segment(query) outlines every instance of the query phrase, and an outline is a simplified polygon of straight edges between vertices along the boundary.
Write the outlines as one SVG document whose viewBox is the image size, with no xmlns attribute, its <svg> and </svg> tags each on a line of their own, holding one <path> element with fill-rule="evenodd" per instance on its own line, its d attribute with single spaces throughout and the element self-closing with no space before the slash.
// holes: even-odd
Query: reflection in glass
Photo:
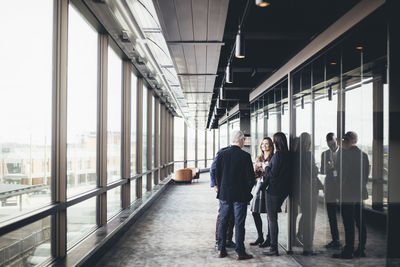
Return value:
<svg viewBox="0 0 400 267">
<path fill-rule="evenodd" d="M 195 161 L 194 163 L 195 157 L 195 140 L 196 128 L 192 127 L 188 127 L 187 130 L 188 130 L 187 145 L 188 143 L 187 156 L 187 160 L 189 161 L 187 165 L 187 167 L 195 167 Z"/>
<path fill-rule="evenodd" d="M 94 188 L 96 184 L 96 150 L 97 126 L 97 33 L 74 8 L 70 4 L 69 13 L 68 42 L 68 91 L 67 154 L 67 195 L 72 196 L 88 190 Z"/>
<path fill-rule="evenodd" d="M 69 248 L 75 244 L 78 241 L 83 238 L 92 231 L 93 231 L 96 225 L 96 197 L 94 197 L 89 199 L 72 206 L 67 209 L 67 248 Z"/>
<path fill-rule="evenodd" d="M 108 48 L 108 91 L 107 96 L 108 100 L 107 117 L 107 182 L 109 183 L 113 181 L 121 179 L 121 163 L 121 117 L 122 87 L 121 83 L 122 69 L 122 61 L 110 46 Z"/>
<path fill-rule="evenodd" d="M 107 221 L 121 210 L 121 187 L 117 187 L 113 189 L 108 191 L 107 192 Z"/>
<path fill-rule="evenodd" d="M 51 235 L 51 231 L 50 216 L 30 224 L 26 226 L 6 234 L 0 237 L 0 266 L 28 266 L 39 265 L 51 257 L 51 245 L 50 241 Z"/>
<path fill-rule="evenodd" d="M 41 1 L 37 3 L 33 1 L 8 1 L 1 3 L 0 16 L 0 30 L 3 37 L 0 43 L 0 113 L 1 123 L 0 146 L 0 195 L 1 193 L 0 221 L 4 221 L 21 213 L 35 209 L 50 203 L 51 162 L 52 92 L 52 50 L 53 1 Z M 27 40 L 36 40 L 29 43 L 29 48 L 35 53 L 24 53 L 26 50 Z M 15 28 L 24 29 L 23 34 Z M 16 194 L 7 194 L 18 189 Z M 38 34 L 42 38 L 37 38 Z"/>
<path fill-rule="evenodd" d="M 197 131 L 198 135 L 198 147 L 197 156 L 198 162 L 197 164 L 198 168 L 204 168 L 205 164 L 205 131 L 201 129 L 200 129 Z"/>
<path fill-rule="evenodd" d="M 213 129 L 211 130 L 207 130 L 206 135 L 207 133 L 207 156 L 206 154 L 207 162 L 207 166 L 205 167 L 210 167 L 213 159 L 214 158 L 213 149 L 214 142 L 213 139 L 213 134 L 215 130 Z"/>
<path fill-rule="evenodd" d="M 219 126 L 219 143 L 220 149 L 226 147 L 229 143 L 227 136 L 227 123 L 225 123 Z"/>
</svg>

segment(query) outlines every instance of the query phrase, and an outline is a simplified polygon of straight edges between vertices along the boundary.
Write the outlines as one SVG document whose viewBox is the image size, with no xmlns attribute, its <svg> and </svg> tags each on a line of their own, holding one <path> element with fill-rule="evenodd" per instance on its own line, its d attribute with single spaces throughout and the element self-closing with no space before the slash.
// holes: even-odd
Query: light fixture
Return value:
<svg viewBox="0 0 400 267">
<path fill-rule="evenodd" d="M 228 63 L 226 70 L 226 77 L 225 79 L 226 83 L 231 83 L 229 84 L 233 83 L 233 77 L 232 77 L 233 75 L 232 70 L 230 66 L 230 63 Z"/>
<path fill-rule="evenodd" d="M 256 0 L 255 3 L 257 6 L 262 7 L 266 7 L 270 5 L 270 2 L 269 2 L 262 0 Z"/>
<path fill-rule="evenodd" d="M 241 34 L 240 24 L 239 27 L 238 32 L 236 36 L 235 49 L 235 57 L 238 58 L 245 58 L 245 46 L 244 37 L 242 33 Z"/>
<path fill-rule="evenodd" d="M 224 91 L 222 86 L 221 85 L 219 95 L 219 99 L 223 100 L 224 98 Z"/>
<path fill-rule="evenodd" d="M 355 49 L 359 50 L 363 50 L 363 46 L 360 45 L 355 47 L 357 48 Z"/>
<path fill-rule="evenodd" d="M 337 65 L 337 62 L 333 61 L 329 63 L 331 64 L 329 65 Z"/>
</svg>

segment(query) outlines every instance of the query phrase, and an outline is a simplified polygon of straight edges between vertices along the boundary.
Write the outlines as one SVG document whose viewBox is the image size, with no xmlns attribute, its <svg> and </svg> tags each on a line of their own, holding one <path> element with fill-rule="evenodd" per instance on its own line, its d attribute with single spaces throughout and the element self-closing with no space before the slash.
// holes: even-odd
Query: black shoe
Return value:
<svg viewBox="0 0 400 267">
<path fill-rule="evenodd" d="M 363 249 L 358 248 L 358 249 L 355 250 L 353 254 L 355 258 L 356 257 L 366 257 L 366 255 Z"/>
<path fill-rule="evenodd" d="M 339 240 L 336 240 L 332 241 L 326 245 L 325 244 L 325 248 L 330 249 L 336 249 L 341 248 L 341 244 Z"/>
<path fill-rule="evenodd" d="M 245 253 L 240 255 L 239 254 L 236 256 L 236 260 L 243 260 L 252 259 L 253 257 L 253 255 Z"/>
<path fill-rule="evenodd" d="M 220 250 L 218 252 L 218 256 L 219 258 L 223 258 L 227 256 L 227 253 L 225 249 Z"/>
<path fill-rule="evenodd" d="M 268 252 L 263 252 L 263 255 L 270 256 L 279 256 L 279 253 L 277 248 L 272 248 L 272 246 Z"/>
<path fill-rule="evenodd" d="M 302 252 L 302 255 L 305 256 L 312 256 L 316 254 L 311 250 L 306 250 Z"/>
<path fill-rule="evenodd" d="M 266 239 L 263 243 L 259 245 L 260 248 L 269 247 L 271 246 L 270 239 Z"/>
<path fill-rule="evenodd" d="M 332 255 L 332 258 L 347 259 L 353 259 L 353 254 L 349 252 L 342 251 L 341 253 L 335 254 Z"/>
<path fill-rule="evenodd" d="M 228 248 L 235 248 L 236 246 L 236 244 L 231 240 L 227 240 L 226 243 L 225 247 Z"/>
<path fill-rule="evenodd" d="M 259 236 L 256 241 L 250 243 L 250 247 L 251 246 L 261 245 L 264 241 L 263 237 L 261 235 L 261 237 Z"/>
</svg>

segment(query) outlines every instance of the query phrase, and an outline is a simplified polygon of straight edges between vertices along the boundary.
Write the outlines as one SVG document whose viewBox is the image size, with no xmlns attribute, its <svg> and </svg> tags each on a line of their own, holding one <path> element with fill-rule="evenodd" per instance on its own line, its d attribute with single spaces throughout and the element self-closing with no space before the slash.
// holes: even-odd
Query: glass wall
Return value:
<svg viewBox="0 0 400 267">
<path fill-rule="evenodd" d="M 207 166 L 205 167 L 210 167 L 213 159 L 214 157 L 213 149 L 214 143 L 214 135 L 215 129 L 211 129 L 213 130 L 208 130 L 206 131 L 207 137 L 207 156 L 206 154 L 207 160 Z"/>
<path fill-rule="evenodd" d="M 351 31 L 344 37 L 291 73 L 293 96 L 293 106 L 288 108 L 287 87 L 283 86 L 279 94 L 275 85 L 252 103 L 251 114 L 251 132 L 258 136 L 258 115 L 259 99 L 268 100 L 266 119 L 268 136 L 279 130 L 289 134 L 289 122 L 288 109 L 292 108 L 293 126 L 290 139 L 293 158 L 293 180 L 291 192 L 293 202 L 291 218 L 294 256 L 305 266 L 315 266 L 326 262 L 326 257 L 339 257 L 339 259 L 329 259 L 333 264 L 340 265 L 344 262 L 340 257 L 348 257 L 353 259 L 348 263 L 359 265 L 373 264 L 381 266 L 385 265 L 386 241 L 387 174 L 388 164 L 388 131 L 387 47 L 386 27 L 382 9 L 378 10 Z M 288 246 L 286 233 L 288 224 L 285 202 L 279 217 L 280 232 L 279 241 L 284 247 Z M 276 120 L 271 115 L 275 112 Z M 352 242 L 350 235 L 355 235 Z M 311 255 L 315 257 L 303 257 Z"/>
<path fill-rule="evenodd" d="M 146 172 L 147 170 L 147 122 L 148 124 L 147 117 L 148 119 L 147 112 L 147 95 L 148 91 L 147 86 L 143 85 L 143 93 L 142 91 L 143 97 L 143 105 L 142 116 L 143 120 L 142 129 L 142 136 L 143 134 L 142 141 L 142 173 Z M 145 179 L 146 178 L 143 178 L 142 183 L 145 189 L 146 186 Z"/>
<path fill-rule="evenodd" d="M 185 122 L 183 118 L 178 117 L 174 117 L 174 161 L 182 161 L 182 162 L 175 163 L 175 169 L 183 169 L 184 165 L 183 160 L 184 160 L 184 132 Z"/>
<path fill-rule="evenodd" d="M 86 191 L 96 186 L 96 155 L 97 133 L 97 61 L 98 35 L 94 28 L 86 22 L 82 16 L 74 7 L 70 5 L 69 12 L 68 41 L 68 83 L 67 116 L 68 120 L 67 125 L 67 193 L 69 197 Z"/>
<path fill-rule="evenodd" d="M 220 149 L 226 147 L 229 143 L 227 135 L 228 132 L 227 123 L 225 123 L 219 126 L 219 145 Z"/>
<path fill-rule="evenodd" d="M 3 37 L 0 43 L 0 113 L 1 123 L 0 146 L 0 188 L 1 196 L 0 215 L 0 222 L 41 207 L 51 202 L 50 186 L 51 182 L 51 161 L 52 97 L 52 58 L 53 18 L 52 14 L 53 6 L 52 1 L 43 1 L 36 3 L 31 1 L 13 2 L 2 2 L 0 12 L 0 29 Z M 28 40 L 36 40 L 29 43 L 29 49 L 35 53 L 25 53 Z M 24 29 L 23 34 L 15 28 Z M 17 190 L 17 194 L 6 194 Z M 0 238 L 0 244 L 3 244 L 3 238 Z"/>
<path fill-rule="evenodd" d="M 131 75 L 131 177 L 132 177 L 137 174 L 136 162 L 137 160 L 136 153 L 137 145 L 136 147 L 137 139 L 137 85 L 138 81 L 136 76 L 133 72 Z"/>
<path fill-rule="evenodd" d="M 122 104 L 122 86 L 121 82 L 122 72 L 122 63 L 119 57 L 109 45 L 108 52 L 108 91 L 107 95 L 108 99 L 107 104 L 107 145 L 107 182 L 109 183 L 113 181 L 121 179 L 121 126 L 122 118 L 121 120 Z"/>
<path fill-rule="evenodd" d="M 188 146 L 187 151 L 187 161 L 188 159 L 187 167 L 195 167 L 195 146 L 195 142 L 196 128 L 192 127 L 188 127 L 187 130 L 188 135 L 187 138 L 187 142 Z"/>
<path fill-rule="evenodd" d="M 197 156 L 198 162 L 197 164 L 198 168 L 202 169 L 205 168 L 205 130 L 201 129 L 200 129 L 196 132 L 198 133 L 197 138 L 198 136 L 198 149 Z"/>
</svg>

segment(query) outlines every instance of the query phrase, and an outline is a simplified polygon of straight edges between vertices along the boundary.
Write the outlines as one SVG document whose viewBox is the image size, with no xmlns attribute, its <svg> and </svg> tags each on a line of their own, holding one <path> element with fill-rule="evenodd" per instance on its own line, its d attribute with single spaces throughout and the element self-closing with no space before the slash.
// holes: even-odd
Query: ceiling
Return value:
<svg viewBox="0 0 400 267">
<path fill-rule="evenodd" d="M 320 33 L 354 6 L 360 0 L 270 0 L 271 5 L 267 7 L 257 7 L 254 0 L 231 0 L 229 4 L 227 17 L 222 41 L 224 45 L 221 49 L 218 66 L 217 76 L 215 80 L 214 89 L 208 115 L 207 126 L 218 127 L 218 118 L 224 114 L 226 109 L 228 110 L 240 102 L 249 103 L 249 93 L 268 78 L 291 58 L 296 54 Z M 233 84 L 223 83 L 225 71 L 234 46 L 235 38 L 240 20 L 243 20 L 241 30 L 245 38 L 245 59 L 232 58 L 231 65 L 233 73 Z M 219 112 L 217 116 L 213 117 L 214 107 L 222 85 L 229 100 L 219 100 L 224 112 Z"/>
<path fill-rule="evenodd" d="M 184 97 L 189 108 L 189 113 L 188 115 L 189 123 L 198 128 L 206 128 L 207 120 L 214 88 L 221 49 L 229 3 L 230 0 L 153 0 L 154 6 L 157 13 L 166 42 L 178 76 Z"/>
</svg>

